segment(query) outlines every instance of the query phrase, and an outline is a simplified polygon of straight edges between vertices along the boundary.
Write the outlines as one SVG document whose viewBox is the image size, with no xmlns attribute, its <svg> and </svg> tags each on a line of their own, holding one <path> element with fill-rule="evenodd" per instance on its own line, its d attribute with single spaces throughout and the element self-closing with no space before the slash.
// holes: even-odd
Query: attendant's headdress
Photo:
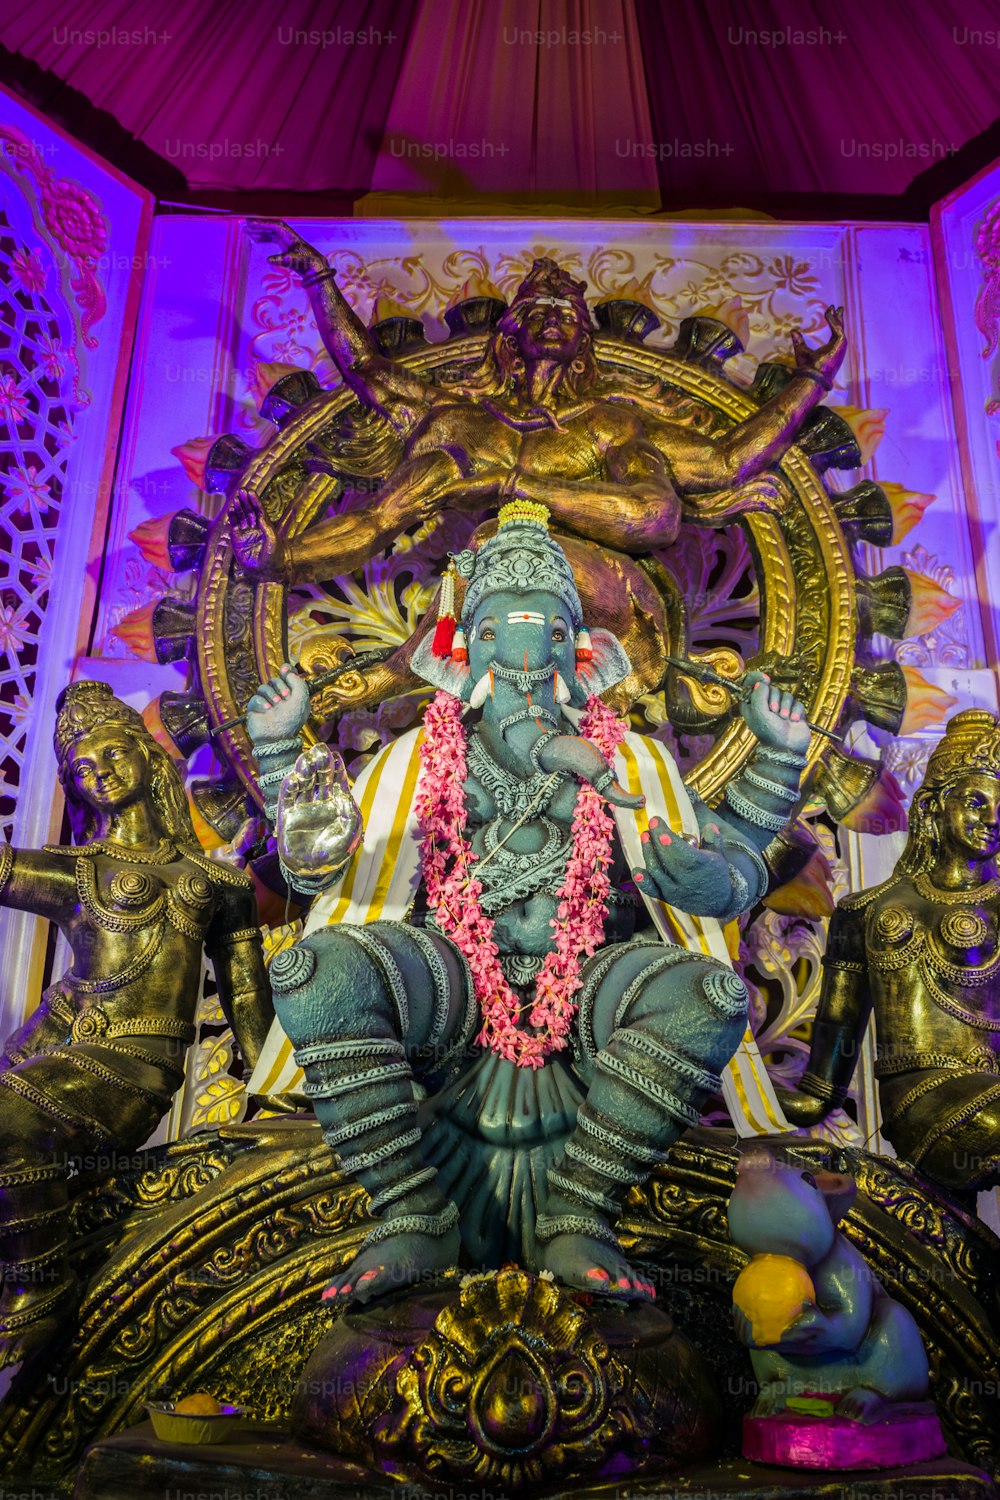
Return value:
<svg viewBox="0 0 1000 1500">
<path fill-rule="evenodd" d="M 172 759 L 153 737 L 139 713 L 114 695 L 107 683 L 83 679 L 64 688 L 57 700 L 54 743 L 59 779 L 65 793 L 74 842 L 82 843 L 95 836 L 97 822 L 95 810 L 80 798 L 74 785 L 71 762 L 73 748 L 87 735 L 100 728 L 118 726 L 133 739 L 150 766 L 150 795 L 168 835 L 180 842 L 197 844 L 181 777 Z"/>
</svg>

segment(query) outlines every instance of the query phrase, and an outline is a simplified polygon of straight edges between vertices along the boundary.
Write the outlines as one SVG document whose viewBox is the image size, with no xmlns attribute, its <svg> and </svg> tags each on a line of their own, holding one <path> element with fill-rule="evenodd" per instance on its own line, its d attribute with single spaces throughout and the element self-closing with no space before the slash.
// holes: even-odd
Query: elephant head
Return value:
<svg viewBox="0 0 1000 1500">
<path fill-rule="evenodd" d="M 536 752 L 532 764 L 546 772 L 563 771 L 596 782 L 609 769 L 594 747 L 574 734 L 576 710 L 627 676 L 631 666 L 621 643 L 609 631 L 586 631 L 572 570 L 561 548 L 548 534 L 546 509 L 517 502 L 501 509 L 499 531 L 476 551 L 458 554 L 455 569 L 468 580 L 460 622 L 462 647 L 446 658 L 435 656 L 431 636 L 427 634 L 411 660 L 415 673 L 481 712 L 492 742 L 515 765 L 526 760 L 542 737 L 548 742 Z M 615 785 L 604 791 L 609 800 L 632 807 L 640 802 Z"/>
</svg>

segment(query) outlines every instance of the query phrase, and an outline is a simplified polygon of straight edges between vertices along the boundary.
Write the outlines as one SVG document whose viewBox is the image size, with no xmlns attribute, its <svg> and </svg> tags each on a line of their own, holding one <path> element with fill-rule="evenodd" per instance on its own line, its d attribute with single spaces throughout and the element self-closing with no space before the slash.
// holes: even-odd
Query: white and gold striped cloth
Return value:
<svg viewBox="0 0 1000 1500">
<path fill-rule="evenodd" d="M 419 837 L 413 809 L 420 770 L 419 750 L 424 731 L 417 728 L 384 747 L 363 770 L 353 789 L 365 826 L 365 841 L 340 883 L 314 900 L 305 928 L 306 935 L 330 924 L 403 920 L 419 884 Z M 698 834 L 697 819 L 673 758 L 660 742 L 630 732 L 615 759 L 619 783 L 647 798 L 641 812 L 613 809 L 629 866 L 636 869 L 645 865 L 641 834 L 656 815 L 677 833 Z M 723 1093 L 736 1130 L 743 1136 L 778 1133 L 788 1128 L 749 1027 L 740 1047 L 723 1074 Z M 726 934 L 717 919 L 692 917 L 644 894 L 643 898 L 662 939 L 732 964 Z M 250 1092 L 272 1094 L 301 1091 L 304 1076 L 295 1063 L 291 1043 L 275 1021 L 249 1084 Z"/>
</svg>

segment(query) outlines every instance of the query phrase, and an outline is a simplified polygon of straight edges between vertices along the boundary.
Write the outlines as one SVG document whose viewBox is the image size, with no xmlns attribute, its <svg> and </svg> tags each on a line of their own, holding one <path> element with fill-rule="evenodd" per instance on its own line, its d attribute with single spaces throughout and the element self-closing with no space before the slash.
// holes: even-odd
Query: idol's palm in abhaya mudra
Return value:
<svg viewBox="0 0 1000 1500">
<path fill-rule="evenodd" d="M 630 1299 L 653 1293 L 626 1260 L 612 1229 L 627 1190 L 645 1180 L 683 1128 L 694 1123 L 745 1033 L 748 994 L 729 964 L 720 925 L 753 906 L 768 884 L 762 854 L 795 803 L 809 735 L 801 705 L 760 677 L 744 714 L 760 742 L 750 769 L 729 788 L 723 815 L 690 798 L 663 744 L 629 733 L 598 697 L 629 672 L 629 660 L 613 635 L 586 629 L 571 567 L 547 531 L 544 509 L 521 502 L 503 509 L 497 535 L 455 561 L 467 587 L 452 651 L 436 656 L 428 634 L 414 658 L 415 670 L 439 689 L 421 728 L 380 752 L 351 793 L 331 752 L 319 747 L 295 761 L 309 696 L 292 669 L 260 689 L 249 708 L 262 788 L 290 880 L 316 896 L 302 941 L 275 959 L 271 972 L 278 1013 L 329 1143 L 368 1191 L 379 1222 L 327 1295 L 369 1299 L 465 1256 L 475 1265 L 496 1266 L 514 1258 L 580 1289 Z M 253 1084 L 273 1089 L 276 1052 L 269 1044 Z"/>
</svg>

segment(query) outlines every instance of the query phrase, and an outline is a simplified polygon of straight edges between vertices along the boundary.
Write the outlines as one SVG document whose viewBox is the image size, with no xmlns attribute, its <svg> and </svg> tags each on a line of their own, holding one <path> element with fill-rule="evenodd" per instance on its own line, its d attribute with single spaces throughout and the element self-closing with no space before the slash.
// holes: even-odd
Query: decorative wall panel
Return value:
<svg viewBox="0 0 1000 1500">
<path fill-rule="evenodd" d="M 74 144 L 6 93 L 0 92 L 0 640 L 0 832 L 16 844 L 36 846 L 60 835 L 61 809 L 51 745 L 55 699 L 86 642 L 94 603 L 115 450 L 151 208 L 148 196 Z M 6 1035 L 36 998 L 45 927 L 26 915 L 0 915 L 0 974 L 18 976 L 15 984 L 0 986 L 0 1022 Z"/>
</svg>

